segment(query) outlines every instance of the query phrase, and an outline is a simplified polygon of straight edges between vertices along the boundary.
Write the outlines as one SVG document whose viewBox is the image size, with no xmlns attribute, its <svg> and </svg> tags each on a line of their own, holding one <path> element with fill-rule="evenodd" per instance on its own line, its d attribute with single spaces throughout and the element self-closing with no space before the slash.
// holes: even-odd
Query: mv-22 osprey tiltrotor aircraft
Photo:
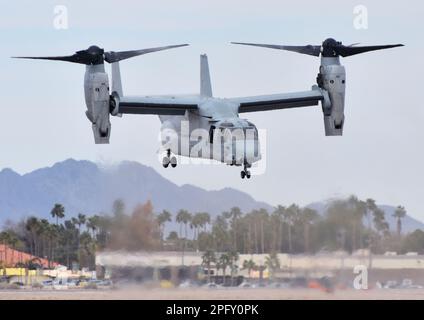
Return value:
<svg viewBox="0 0 424 320">
<path fill-rule="evenodd" d="M 177 161 L 172 154 L 190 157 L 213 159 L 231 165 L 242 166 L 241 179 L 252 177 L 249 168 L 260 159 L 258 132 L 254 124 L 239 117 L 240 113 L 254 112 L 312 106 L 316 106 L 321 102 L 324 118 L 325 136 L 339 136 L 343 135 L 346 75 L 345 69 L 340 63 L 340 57 L 346 57 L 371 51 L 398 47 L 403 45 L 367 46 L 346 46 L 332 39 L 326 39 L 321 46 L 285 46 L 243 43 L 234 43 L 292 51 L 317 57 L 321 56 L 321 64 L 316 84 L 309 91 L 237 98 L 213 98 L 207 56 L 201 54 L 200 75 L 201 79 L 200 94 L 192 96 L 125 96 L 122 88 L 119 61 L 152 52 L 184 46 L 179 45 L 132 51 L 114 52 L 107 52 L 96 46 L 92 46 L 86 50 L 79 51 L 70 56 L 48 57 L 17 57 L 21 58 L 55 60 L 86 64 L 86 69 L 84 85 L 87 109 L 86 114 L 91 123 L 96 144 L 109 143 L 111 131 L 110 115 L 119 116 L 126 114 L 145 114 L 158 115 L 162 123 L 161 132 L 172 131 L 178 133 L 171 139 L 162 139 L 163 155 L 162 162 L 164 167 L 176 167 Z M 104 65 L 105 61 L 112 64 L 112 85 L 110 90 L 108 78 Z M 198 131 L 207 132 L 200 141 L 201 146 L 199 146 Z M 183 123 L 188 123 L 189 130 L 182 132 Z M 187 143 L 187 149 L 181 146 L 184 139 Z M 195 132 L 197 138 L 192 139 L 191 135 Z M 241 134 L 231 135 L 236 131 Z M 174 143 L 177 139 L 181 143 Z"/>
</svg>

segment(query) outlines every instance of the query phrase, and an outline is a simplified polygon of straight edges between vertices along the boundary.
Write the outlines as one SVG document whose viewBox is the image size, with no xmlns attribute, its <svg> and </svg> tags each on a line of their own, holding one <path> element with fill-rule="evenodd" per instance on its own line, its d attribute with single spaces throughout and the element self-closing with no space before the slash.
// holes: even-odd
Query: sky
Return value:
<svg viewBox="0 0 424 320">
<path fill-rule="evenodd" d="M 325 0 L 314 2 L 304 0 L 290 1 L 200 1 L 196 0 L 116 1 L 18 1 L 3 2 L 0 14 L 0 83 L 2 90 L 0 109 L 0 168 L 10 168 L 22 174 L 70 158 L 90 160 L 106 166 L 125 160 L 137 161 L 152 167 L 164 176 L 179 185 L 192 184 L 211 190 L 231 187 L 247 192 L 257 199 L 274 205 L 296 203 L 303 205 L 316 201 L 353 194 L 365 199 L 371 197 L 381 204 L 404 205 L 411 215 L 424 221 L 424 167 L 424 117 L 421 74 L 424 70 L 422 41 L 420 34 L 424 27 L 424 4 L 416 1 L 345 1 Z M 231 45 L 230 41 L 296 45 L 319 44 L 330 36 L 346 44 L 359 43 L 366 45 L 405 43 L 405 47 L 341 59 L 347 71 L 346 118 L 344 137 L 325 137 L 322 112 L 319 107 L 246 114 L 242 114 L 266 132 L 266 172 L 249 180 L 240 180 L 239 169 L 222 165 L 183 165 L 173 169 L 163 169 L 157 156 L 160 121 L 156 116 L 127 116 L 112 119 L 111 145 L 95 145 L 90 124 L 86 118 L 83 91 L 84 65 L 57 62 L 13 60 L 10 56 L 31 55 L 67 55 L 96 44 L 108 51 L 129 50 L 184 43 L 191 46 L 134 58 L 120 63 L 124 92 L 131 95 L 158 94 L 190 94 L 199 92 L 199 54 L 208 53 L 214 95 L 218 97 L 235 97 L 309 90 L 314 84 L 319 67 L 319 58 L 275 50 Z M 357 29 L 354 25 L 355 18 L 354 7 L 364 5 L 368 13 L 368 29 Z M 68 29 L 58 29 L 54 27 L 56 5 L 64 5 L 67 10 Z"/>
</svg>

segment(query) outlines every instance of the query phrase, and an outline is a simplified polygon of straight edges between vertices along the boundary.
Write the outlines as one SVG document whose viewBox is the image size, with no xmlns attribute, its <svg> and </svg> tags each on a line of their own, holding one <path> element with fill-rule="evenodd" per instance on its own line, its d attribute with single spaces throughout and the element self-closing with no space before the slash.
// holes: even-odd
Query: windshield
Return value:
<svg viewBox="0 0 424 320">
<path fill-rule="evenodd" d="M 225 136 L 231 136 L 233 139 L 237 140 L 241 140 L 248 139 L 246 140 L 254 139 L 258 139 L 258 132 L 256 127 L 255 126 L 243 127 L 224 127 L 220 126 L 219 129 L 222 135 Z"/>
</svg>

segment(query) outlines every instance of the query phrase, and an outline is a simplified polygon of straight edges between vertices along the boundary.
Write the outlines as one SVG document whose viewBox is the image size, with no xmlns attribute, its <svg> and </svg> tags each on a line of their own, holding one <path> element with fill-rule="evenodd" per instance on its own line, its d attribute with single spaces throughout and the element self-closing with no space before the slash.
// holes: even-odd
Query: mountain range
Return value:
<svg viewBox="0 0 424 320">
<path fill-rule="evenodd" d="M 407 233 L 412 232 L 418 229 L 424 230 L 424 223 L 414 218 L 408 213 L 405 218 L 402 219 L 402 233 Z M 397 207 L 386 205 L 379 205 L 377 206 L 385 212 L 385 218 L 389 225 L 391 231 L 397 231 L 397 219 L 393 215 Z M 325 211 L 327 207 L 331 200 L 326 201 L 311 203 L 308 207 L 317 211 L 322 215 Z M 364 218 L 363 222 L 365 226 L 368 223 L 366 218 Z"/>
<path fill-rule="evenodd" d="M 192 212 L 205 211 L 215 215 L 236 206 L 240 207 L 245 212 L 254 209 L 264 208 L 272 211 L 271 205 L 254 200 L 250 195 L 231 188 L 226 188 L 212 192 L 189 184 L 179 186 L 163 177 L 152 168 L 136 162 L 125 161 L 107 168 L 103 168 L 92 162 L 69 159 L 62 162 L 57 163 L 50 167 L 39 169 L 23 175 L 17 173 L 10 169 L 5 169 L 0 172 L 0 223 L 8 219 L 14 220 L 32 215 L 49 219 L 51 209 L 56 202 L 64 205 L 67 217 L 74 216 L 81 212 L 89 215 L 101 212 L 111 212 L 113 202 L 117 199 L 122 199 L 129 211 L 139 204 L 151 200 L 155 211 L 159 212 L 165 209 L 175 213 L 180 209 L 186 209 Z"/>
<path fill-rule="evenodd" d="M 256 201 L 252 196 L 232 188 L 210 191 L 188 184 L 180 186 L 166 179 L 152 168 L 136 162 L 124 161 L 116 165 L 108 167 L 103 167 L 89 161 L 69 159 L 45 168 L 38 169 L 26 174 L 21 175 L 10 169 L 3 169 L 0 173 L 0 226 L 7 220 L 15 220 L 32 215 L 42 218 L 50 218 L 50 211 L 55 203 L 62 203 L 66 210 L 65 214 L 67 218 L 74 216 L 81 212 L 90 215 L 105 212 L 111 212 L 113 202 L 117 199 L 122 199 L 130 211 L 137 205 L 151 199 L 156 213 L 165 209 L 174 213 L 181 209 L 185 209 L 191 212 L 208 212 L 213 216 L 237 206 L 244 212 L 254 209 L 264 208 L 270 211 L 274 208 L 265 202 Z M 419 229 L 424 229 L 424 224 L 408 214 L 403 220 L 402 226 L 405 233 Z M 386 218 L 390 225 L 391 230 L 396 230 L 396 220 L 392 217 L 395 207 L 383 205 L 379 207 L 386 212 Z M 323 215 L 326 207 L 326 202 L 317 202 L 309 205 Z"/>
</svg>

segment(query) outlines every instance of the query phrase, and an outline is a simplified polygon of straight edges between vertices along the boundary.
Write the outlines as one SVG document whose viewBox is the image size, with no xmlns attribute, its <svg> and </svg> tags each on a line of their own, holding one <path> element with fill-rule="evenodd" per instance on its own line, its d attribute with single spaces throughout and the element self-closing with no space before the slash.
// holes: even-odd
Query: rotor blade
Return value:
<svg viewBox="0 0 424 320">
<path fill-rule="evenodd" d="M 306 46 L 290 46 L 278 45 L 262 44 L 246 43 L 234 42 L 230 42 L 233 44 L 245 45 L 252 46 L 263 47 L 267 48 L 283 50 L 295 52 L 303 54 L 315 56 L 319 57 L 321 50 L 321 46 L 308 45 Z"/>
<path fill-rule="evenodd" d="M 116 62 L 137 56 L 142 55 L 149 53 L 154 52 L 170 49 L 186 46 L 188 46 L 188 44 L 183 44 L 179 45 L 176 45 L 160 47 L 146 49 L 129 51 L 113 52 L 115 51 L 105 52 L 105 61 L 112 63 Z"/>
<path fill-rule="evenodd" d="M 390 45 L 372 46 L 352 47 L 341 46 L 341 47 L 336 48 L 337 53 L 341 56 L 343 57 L 347 57 L 355 55 L 372 51 L 381 50 L 405 46 L 402 44 L 398 44 L 394 45 Z"/>
<path fill-rule="evenodd" d="M 64 61 L 68 62 L 77 63 L 86 64 L 85 58 L 84 60 L 81 56 L 82 55 L 75 54 L 74 55 L 68 56 L 61 56 L 41 57 L 23 57 L 21 56 L 17 57 L 13 57 L 11 58 L 24 59 L 34 59 L 47 60 L 60 61 Z"/>
</svg>

